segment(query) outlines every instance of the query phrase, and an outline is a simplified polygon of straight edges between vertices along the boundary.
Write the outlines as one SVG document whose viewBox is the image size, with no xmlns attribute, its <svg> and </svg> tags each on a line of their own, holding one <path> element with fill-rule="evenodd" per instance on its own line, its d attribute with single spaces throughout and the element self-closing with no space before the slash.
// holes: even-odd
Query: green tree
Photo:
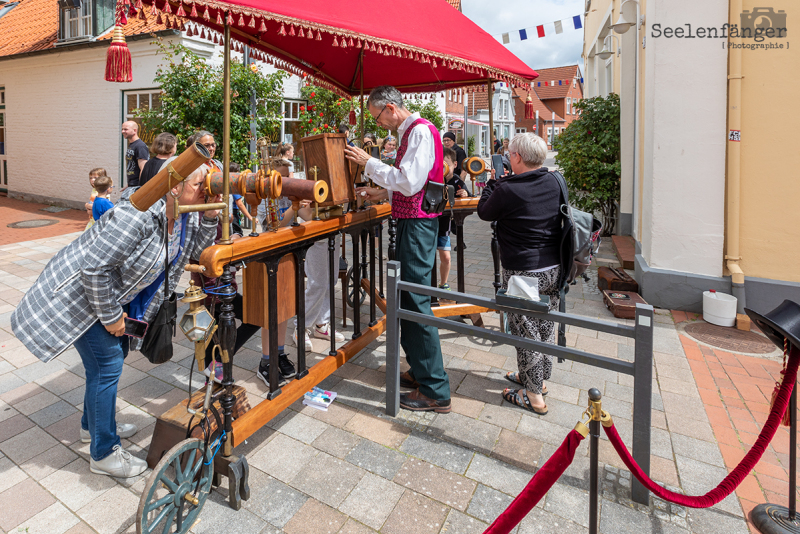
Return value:
<svg viewBox="0 0 800 534">
<path fill-rule="evenodd" d="M 207 130 L 213 133 L 219 146 L 215 156 L 218 160 L 222 158 L 223 106 L 223 66 L 212 66 L 183 45 L 172 43 L 166 44 L 159 38 L 155 43 L 166 61 L 156 72 L 155 82 L 161 86 L 161 106 L 157 108 L 138 110 L 145 129 L 151 132 L 171 132 L 178 138 L 178 153 L 184 149 L 186 140 L 197 130 Z M 249 149 L 251 112 L 250 105 L 250 94 L 255 91 L 257 104 L 256 111 L 257 137 L 270 136 L 280 131 L 283 82 L 289 75 L 281 70 L 267 76 L 234 60 L 231 64 L 231 117 L 230 132 L 231 160 L 247 166 L 251 165 Z"/>
<path fill-rule="evenodd" d="M 616 216 L 615 201 L 619 201 L 621 168 L 620 157 L 620 103 L 619 96 L 612 93 L 607 98 L 599 97 L 580 100 L 576 105 L 581 114 L 555 139 L 554 148 L 558 153 L 555 159 L 557 166 L 561 168 L 568 184 L 571 204 L 579 209 L 602 215 L 605 236 L 613 233 Z"/>
</svg>

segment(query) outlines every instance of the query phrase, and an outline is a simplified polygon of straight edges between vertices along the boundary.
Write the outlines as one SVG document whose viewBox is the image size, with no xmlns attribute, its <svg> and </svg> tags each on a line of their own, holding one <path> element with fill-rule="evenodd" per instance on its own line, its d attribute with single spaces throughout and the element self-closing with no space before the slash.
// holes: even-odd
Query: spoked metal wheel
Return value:
<svg viewBox="0 0 800 534">
<path fill-rule="evenodd" d="M 366 292 L 361 285 L 360 280 L 355 280 L 353 266 L 348 271 L 346 277 L 346 303 L 353 309 L 355 300 L 357 293 L 359 301 L 359 304 L 363 304 L 366 298 Z"/>
<path fill-rule="evenodd" d="M 136 534 L 184 534 L 194 525 L 211 490 L 213 474 L 213 452 L 210 447 L 203 455 L 204 443 L 198 439 L 187 439 L 177 444 L 167 452 L 154 469 L 148 480 L 141 497 L 137 514 Z"/>
</svg>

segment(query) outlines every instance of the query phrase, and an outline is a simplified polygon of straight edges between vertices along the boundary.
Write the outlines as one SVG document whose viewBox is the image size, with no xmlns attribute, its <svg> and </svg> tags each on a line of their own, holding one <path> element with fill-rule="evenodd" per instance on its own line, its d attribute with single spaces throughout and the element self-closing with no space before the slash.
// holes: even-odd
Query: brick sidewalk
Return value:
<svg viewBox="0 0 800 534">
<path fill-rule="evenodd" d="M 53 213 L 41 210 L 50 206 L 44 204 L 40 204 L 13 199 L 0 195 L 0 236 L 0 246 L 59 236 L 84 230 L 89 218 L 88 214 L 84 211 L 70 209 Z M 57 224 L 35 228 L 9 228 L 8 224 L 36 219 L 56 220 Z"/>
<path fill-rule="evenodd" d="M 770 411 L 770 400 L 776 381 L 781 379 L 782 362 L 771 359 L 766 359 L 728 352 L 699 343 L 682 334 L 681 340 L 685 352 L 726 467 L 729 471 L 734 469 L 757 439 Z M 746 517 L 757 504 L 768 502 L 788 507 L 789 428 L 781 426 L 759 462 L 736 491 Z M 691 320 L 682 312 L 673 312 L 677 324 Z M 749 522 L 750 532 L 758 532 Z"/>
</svg>

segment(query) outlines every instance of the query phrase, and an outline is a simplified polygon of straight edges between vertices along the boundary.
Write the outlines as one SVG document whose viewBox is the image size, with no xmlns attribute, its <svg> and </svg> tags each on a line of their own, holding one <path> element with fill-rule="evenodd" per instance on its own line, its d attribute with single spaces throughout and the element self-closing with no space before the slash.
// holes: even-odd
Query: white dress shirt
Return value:
<svg viewBox="0 0 800 534">
<path fill-rule="evenodd" d="M 365 167 L 365 175 L 375 183 L 392 192 L 396 191 L 410 198 L 424 188 L 429 173 L 435 162 L 435 144 L 432 133 L 429 127 L 425 126 L 414 128 L 409 135 L 406 151 L 398 168 L 386 164 L 375 158 L 370 158 Z M 412 123 L 420 118 L 420 113 L 413 113 L 398 127 L 398 138 L 402 139 L 406 131 Z"/>
</svg>

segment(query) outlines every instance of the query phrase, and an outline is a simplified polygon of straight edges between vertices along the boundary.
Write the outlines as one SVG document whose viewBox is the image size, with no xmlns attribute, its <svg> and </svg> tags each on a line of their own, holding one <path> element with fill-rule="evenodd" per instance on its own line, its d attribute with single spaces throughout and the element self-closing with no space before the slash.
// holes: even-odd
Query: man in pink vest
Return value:
<svg viewBox="0 0 800 534">
<path fill-rule="evenodd" d="M 371 91 L 368 102 L 368 109 L 380 127 L 387 130 L 396 130 L 401 141 L 394 166 L 387 165 L 356 147 L 345 147 L 346 157 L 364 167 L 367 178 L 386 189 L 366 189 L 366 200 L 377 200 L 391 198 L 393 218 L 397 220 L 396 259 L 401 262 L 401 279 L 407 282 L 429 286 L 435 258 L 438 228 L 438 213 L 427 214 L 421 208 L 424 185 L 430 180 L 442 183 L 443 179 L 442 144 L 440 135 L 436 127 L 416 113 L 411 113 L 404 105 L 401 93 L 392 86 L 380 86 Z M 400 395 L 400 406 L 410 410 L 449 413 L 451 409 L 449 379 L 444 368 L 438 329 L 403 319 L 401 326 L 400 341 L 411 369 L 400 377 L 401 386 L 414 390 Z M 403 292 L 401 296 L 401 307 L 408 310 L 431 315 L 430 297 Z"/>
</svg>

